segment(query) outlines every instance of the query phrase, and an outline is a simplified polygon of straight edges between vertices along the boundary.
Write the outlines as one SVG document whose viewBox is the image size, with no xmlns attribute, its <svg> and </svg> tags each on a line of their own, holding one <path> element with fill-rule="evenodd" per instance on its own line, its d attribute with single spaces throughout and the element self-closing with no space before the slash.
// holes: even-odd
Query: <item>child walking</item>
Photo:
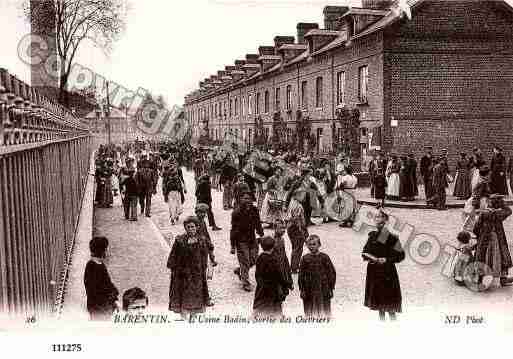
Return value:
<svg viewBox="0 0 513 359">
<path fill-rule="evenodd" d="M 108 245 L 108 240 L 104 237 L 94 237 L 89 244 L 91 254 L 91 258 L 86 265 L 84 275 L 84 283 L 87 299 L 87 309 L 90 315 L 90 319 L 102 321 L 110 320 L 114 310 L 118 308 L 117 302 L 119 293 L 117 289 L 112 282 L 104 262 Z"/>
<path fill-rule="evenodd" d="M 288 284 L 287 289 L 292 290 L 294 289 L 292 275 L 290 264 L 286 254 L 284 241 L 283 236 L 286 231 L 286 225 L 284 221 L 278 218 L 275 222 L 275 228 L 274 239 L 275 243 L 274 245 L 273 254 L 279 262 L 280 266 Z"/>
<path fill-rule="evenodd" d="M 282 304 L 289 292 L 288 289 L 289 284 L 285 276 L 277 259 L 273 254 L 273 250 L 275 243 L 274 237 L 266 236 L 261 239 L 260 244 L 263 251 L 259 256 L 256 262 L 255 278 L 257 283 L 254 300 L 253 309 L 253 314 L 255 317 L 262 316 L 268 316 L 278 319 L 283 316 L 282 308 Z"/>
<path fill-rule="evenodd" d="M 335 288 L 336 278 L 336 271 L 328 255 L 319 251 L 321 244 L 319 236 L 315 235 L 310 235 L 306 243 L 310 252 L 301 259 L 298 278 L 298 285 L 300 292 L 300 296 L 303 301 L 305 316 L 310 317 L 321 317 L 326 318 L 331 316 L 331 298 L 333 298 L 333 292 Z"/>
</svg>

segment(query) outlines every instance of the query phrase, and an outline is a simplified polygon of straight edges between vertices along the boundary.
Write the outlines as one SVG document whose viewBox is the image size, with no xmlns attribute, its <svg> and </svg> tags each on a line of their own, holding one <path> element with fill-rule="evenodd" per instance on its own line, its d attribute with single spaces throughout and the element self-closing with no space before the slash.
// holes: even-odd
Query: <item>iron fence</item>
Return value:
<svg viewBox="0 0 513 359">
<path fill-rule="evenodd" d="M 42 96 L 38 92 L 4 70 L 0 68 L 0 311 L 14 313 L 48 313 L 55 309 L 64 288 L 66 268 L 70 259 L 81 208 L 82 200 L 88 176 L 92 145 L 89 130 L 65 108 Z"/>
</svg>

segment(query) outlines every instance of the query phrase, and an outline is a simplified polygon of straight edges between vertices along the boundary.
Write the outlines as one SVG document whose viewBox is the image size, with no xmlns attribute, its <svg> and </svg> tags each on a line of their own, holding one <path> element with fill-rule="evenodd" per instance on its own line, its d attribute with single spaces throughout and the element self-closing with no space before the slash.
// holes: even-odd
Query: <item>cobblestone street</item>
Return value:
<svg viewBox="0 0 513 359">
<path fill-rule="evenodd" d="M 150 312 L 166 312 L 168 303 L 169 273 L 166 262 L 174 236 L 183 232 L 183 218 L 192 214 L 195 202 L 193 177 L 191 172 L 184 172 L 188 192 L 180 222 L 174 226 L 170 226 L 167 205 L 163 200 L 159 183 L 158 193 L 153 199 L 151 219 L 139 215 L 139 222 L 128 222 L 123 219 L 122 207 L 118 196 L 112 209 L 95 209 L 95 234 L 108 236 L 110 243 L 110 252 L 107 265 L 113 281 L 121 293 L 132 286 L 139 286 L 150 295 Z M 509 306 L 513 297 L 513 288 L 495 288 L 485 293 L 475 293 L 463 287 L 459 287 L 441 273 L 443 260 L 447 257 L 442 253 L 441 259 L 430 265 L 421 265 L 414 261 L 411 256 L 397 266 L 401 283 L 403 298 L 403 322 L 427 315 L 441 323 L 445 314 L 462 313 L 497 313 L 498 319 Z M 331 257 L 337 272 L 337 283 L 332 306 L 335 316 L 340 319 L 375 320 L 378 315 L 363 306 L 366 266 L 361 257 L 361 251 L 367 238 L 368 227 L 358 232 L 352 229 L 338 227 L 338 223 L 318 224 L 309 228 L 310 234 L 318 234 L 321 238 L 323 251 Z M 213 189 L 214 211 L 216 222 L 223 230 L 210 233 L 215 246 L 215 253 L 219 264 L 215 269 L 213 280 L 208 283 L 215 306 L 207 309 L 207 314 L 223 315 L 228 314 L 245 316 L 250 315 L 254 292 L 249 293 L 244 291 L 233 271 L 237 264 L 236 256 L 230 254 L 229 236 L 231 212 L 222 210 L 222 193 Z M 399 231 L 405 223 L 414 227 L 414 233 L 424 233 L 436 236 L 441 244 L 456 244 L 456 235 L 461 227 L 461 209 L 454 209 L 442 212 L 431 210 L 393 208 L 388 210 L 399 221 L 395 228 Z M 68 289 L 65 313 L 78 306 L 85 310 L 85 295 L 82 281 L 83 269 L 88 256 L 83 253 L 75 253 L 75 259 Z M 303 314 L 303 310 L 298 291 L 294 290 L 287 298 L 284 304 L 284 314 L 293 317 Z M 504 224 L 509 241 L 513 240 L 513 219 L 509 218 Z M 286 237 L 286 250 L 290 258 L 290 243 Z M 250 273 L 250 279 L 254 284 L 254 268 Z M 266 234 L 272 234 L 272 230 L 266 230 Z M 406 251 L 411 249 L 403 243 Z M 82 252 L 87 248 L 82 244 Z M 318 223 L 321 219 L 313 219 Z"/>
<path fill-rule="evenodd" d="M 467 289 L 454 285 L 452 281 L 441 274 L 442 267 L 441 260 L 431 265 L 420 265 L 407 256 L 406 260 L 398 265 L 403 295 L 403 307 L 405 312 L 414 311 L 422 312 L 436 307 L 435 311 L 441 313 L 459 310 L 468 305 L 470 309 L 478 310 L 481 304 L 497 303 L 497 311 L 513 298 L 513 288 L 498 288 L 486 293 L 474 293 Z M 367 310 L 363 305 L 366 265 L 361 258 L 361 251 L 367 238 L 367 230 L 359 232 L 349 229 L 340 229 L 336 223 L 316 225 L 309 228 L 310 234 L 318 234 L 321 238 L 323 251 L 330 256 L 337 270 L 337 282 L 335 296 L 332 306 L 338 317 L 349 317 L 374 318 L 375 314 Z M 243 291 L 238 280 L 232 271 L 237 265 L 236 257 L 230 254 L 229 236 L 231 212 L 222 210 L 222 193 L 213 190 L 213 203 L 216 222 L 224 230 L 211 233 L 219 266 L 216 268 L 213 280 L 209 284 L 212 297 L 216 304 L 211 310 L 220 314 L 229 313 L 248 314 L 251 309 L 253 294 Z M 441 243 L 456 244 L 456 235 L 461 227 L 461 209 L 455 209 L 442 212 L 433 210 L 389 209 L 390 213 L 398 219 L 400 223 L 407 223 L 415 228 L 415 233 L 424 233 L 435 235 Z M 187 215 L 193 214 L 194 198 L 194 181 L 191 173 L 184 172 L 188 192 L 183 215 L 179 224 L 174 226 L 169 225 L 167 208 L 160 193 L 154 197 L 153 214 L 152 219 L 170 244 L 174 235 L 183 232 L 182 220 Z M 302 313 L 302 304 L 296 289 L 288 297 L 284 305 L 284 310 L 287 315 L 294 316 Z M 513 240 L 513 219 L 509 218 L 504 224 L 509 241 Z M 290 243 L 286 239 L 286 248 L 290 259 Z M 249 275 L 254 283 L 254 269 Z M 272 234 L 271 230 L 266 230 L 266 234 Z"/>
</svg>

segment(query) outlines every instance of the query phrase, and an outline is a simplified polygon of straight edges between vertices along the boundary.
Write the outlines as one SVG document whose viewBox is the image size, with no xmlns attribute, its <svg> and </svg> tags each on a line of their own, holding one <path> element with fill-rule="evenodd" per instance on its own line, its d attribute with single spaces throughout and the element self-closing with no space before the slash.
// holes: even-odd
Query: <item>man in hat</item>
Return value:
<svg viewBox="0 0 513 359">
<path fill-rule="evenodd" d="M 227 155 L 222 165 L 220 181 L 223 187 L 223 206 L 224 210 L 233 209 L 233 186 L 237 173 L 236 167 L 232 160 L 230 155 Z"/>
<path fill-rule="evenodd" d="M 243 288 L 246 292 L 252 290 L 249 280 L 249 269 L 255 265 L 258 254 L 258 243 L 256 239 L 255 231 L 261 238 L 264 234 L 258 210 L 252 203 L 252 196 L 248 191 L 241 196 L 241 205 L 232 212 L 230 239 L 231 249 L 232 254 L 237 254 L 237 258 L 240 266 L 233 271 L 238 275 L 243 284 Z"/>
<path fill-rule="evenodd" d="M 378 161 L 376 158 L 376 154 L 374 151 L 371 156 L 371 160 L 369 164 L 368 169 L 370 184 L 371 197 L 374 198 L 374 180 L 377 173 L 378 167 Z"/>
<path fill-rule="evenodd" d="M 422 157 L 420 164 L 420 172 L 423 179 L 425 190 L 425 194 L 426 200 L 429 200 L 433 195 L 432 183 L 433 169 L 433 162 L 432 147 L 426 147 L 427 154 Z"/>
<path fill-rule="evenodd" d="M 152 162 L 148 159 L 147 152 L 144 151 L 141 155 L 141 159 L 138 164 L 137 169 L 137 181 L 139 188 L 139 202 L 141 209 L 141 214 L 145 214 L 147 218 L 151 216 L 151 202 L 153 194 L 156 194 L 156 187 L 158 180 L 158 175 L 157 171 Z"/>
<path fill-rule="evenodd" d="M 196 197 L 198 203 L 206 203 L 209 207 L 208 212 L 207 212 L 209 224 L 214 232 L 222 229 L 217 226 L 215 220 L 214 215 L 212 209 L 212 203 L 211 186 L 210 179 L 209 175 L 205 174 L 205 175 L 201 176 L 199 180 L 198 184 L 196 188 Z"/>
<path fill-rule="evenodd" d="M 493 156 L 491 160 L 491 180 L 490 184 L 492 193 L 495 193 L 504 195 L 508 194 L 507 182 L 506 177 L 506 159 L 502 153 L 502 149 L 498 146 L 494 146 L 493 151 Z"/>
<path fill-rule="evenodd" d="M 437 163 L 433 169 L 433 173 L 432 186 L 433 193 L 436 199 L 435 202 L 435 207 L 439 210 L 446 210 L 446 188 L 448 187 L 447 176 L 447 172 L 443 157 L 440 157 L 437 161 Z"/>
</svg>

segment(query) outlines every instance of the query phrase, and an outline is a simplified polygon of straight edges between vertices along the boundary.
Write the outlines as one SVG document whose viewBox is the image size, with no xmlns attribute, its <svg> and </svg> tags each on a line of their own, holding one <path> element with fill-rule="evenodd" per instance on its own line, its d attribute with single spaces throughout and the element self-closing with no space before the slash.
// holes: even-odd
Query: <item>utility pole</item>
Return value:
<svg viewBox="0 0 513 359">
<path fill-rule="evenodd" d="M 106 84 L 107 98 L 107 107 L 105 111 L 105 116 L 107 117 L 108 143 L 110 146 L 111 142 L 111 127 L 110 108 L 110 104 L 109 87 L 109 83 L 107 80 Z"/>
</svg>

